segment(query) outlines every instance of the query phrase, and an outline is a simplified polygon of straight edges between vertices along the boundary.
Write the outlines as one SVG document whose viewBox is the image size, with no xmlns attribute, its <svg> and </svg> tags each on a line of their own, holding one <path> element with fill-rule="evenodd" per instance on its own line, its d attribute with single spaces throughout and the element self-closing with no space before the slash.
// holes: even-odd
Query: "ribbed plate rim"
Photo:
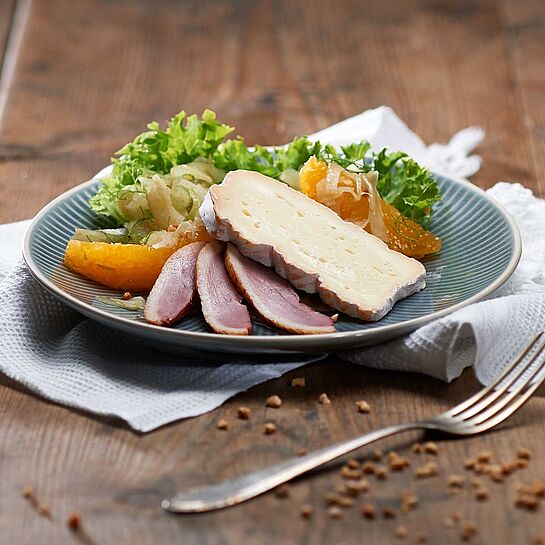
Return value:
<svg viewBox="0 0 545 545">
<path fill-rule="evenodd" d="M 447 179 L 449 183 L 459 184 L 476 193 L 489 202 L 501 213 L 511 231 L 513 243 L 511 259 L 498 277 L 487 286 L 472 296 L 449 307 L 415 318 L 392 324 L 361 330 L 312 335 L 281 335 L 277 336 L 263 335 L 240 336 L 224 335 L 207 332 L 198 332 L 167 328 L 133 320 L 109 313 L 86 303 L 67 293 L 56 285 L 42 272 L 32 256 L 31 247 L 31 240 L 39 223 L 58 204 L 95 183 L 97 179 L 105 170 L 91 179 L 68 190 L 51 201 L 40 210 L 25 233 L 23 245 L 23 257 L 33 277 L 51 293 L 74 309 L 91 318 L 137 333 L 149 333 L 156 337 L 162 337 L 173 343 L 195 339 L 201 344 L 202 340 L 221 341 L 233 348 L 261 348 L 287 350 L 299 350 L 312 349 L 314 344 L 318 343 L 323 346 L 324 342 L 331 341 L 333 349 L 336 343 L 347 339 L 360 340 L 368 345 L 375 337 L 378 341 L 386 335 L 390 338 L 395 336 L 396 329 L 401 334 L 408 331 L 413 331 L 419 327 L 483 299 L 497 290 L 509 279 L 519 263 L 522 251 L 522 245 L 520 232 L 513 218 L 503 206 L 480 188 L 469 182 L 435 170 L 431 171 L 434 175 Z"/>
</svg>

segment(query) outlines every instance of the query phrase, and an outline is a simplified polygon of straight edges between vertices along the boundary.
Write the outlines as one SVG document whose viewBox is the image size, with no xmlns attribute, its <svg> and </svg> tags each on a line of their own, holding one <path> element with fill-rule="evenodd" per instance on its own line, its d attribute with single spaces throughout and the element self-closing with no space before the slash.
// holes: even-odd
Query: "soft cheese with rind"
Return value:
<svg viewBox="0 0 545 545">
<path fill-rule="evenodd" d="M 229 172 L 222 183 L 210 189 L 200 211 L 204 224 L 215 238 L 235 244 L 244 255 L 273 268 L 295 287 L 310 293 L 318 293 L 325 303 L 348 315 L 368 321 L 379 320 L 390 311 L 395 302 L 425 288 L 425 268 L 420 262 L 389 249 L 384 242 L 355 225 L 341 219 L 335 212 L 285 184 L 253 171 L 238 170 Z"/>
</svg>

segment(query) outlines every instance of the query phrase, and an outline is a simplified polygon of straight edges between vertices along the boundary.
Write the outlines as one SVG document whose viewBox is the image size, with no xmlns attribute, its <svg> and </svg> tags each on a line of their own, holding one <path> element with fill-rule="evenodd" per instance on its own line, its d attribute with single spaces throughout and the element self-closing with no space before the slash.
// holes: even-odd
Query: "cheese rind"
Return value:
<svg viewBox="0 0 545 545">
<path fill-rule="evenodd" d="M 333 211 L 283 183 L 252 171 L 239 170 L 228 173 L 221 185 L 212 186 L 199 212 L 208 231 L 219 240 L 230 241 L 238 247 L 242 254 L 274 269 L 295 287 L 310 293 L 318 293 L 324 302 L 342 312 L 367 321 L 379 320 L 390 311 L 395 302 L 425 288 L 425 268 L 420 262 L 389 249 L 384 242 L 355 225 L 344 221 Z"/>
</svg>

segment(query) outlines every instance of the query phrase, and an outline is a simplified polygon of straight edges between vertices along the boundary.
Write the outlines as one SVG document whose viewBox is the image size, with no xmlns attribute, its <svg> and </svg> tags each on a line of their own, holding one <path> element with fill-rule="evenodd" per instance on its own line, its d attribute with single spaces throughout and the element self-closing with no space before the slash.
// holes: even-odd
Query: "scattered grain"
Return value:
<svg viewBox="0 0 545 545">
<path fill-rule="evenodd" d="M 374 464 L 371 462 L 367 462 L 362 465 L 362 469 L 363 473 L 367 474 L 371 474 L 375 473 L 375 464 Z"/>
<path fill-rule="evenodd" d="M 416 543 L 427 543 L 428 539 L 428 534 L 425 532 L 418 532 L 415 537 Z"/>
<path fill-rule="evenodd" d="M 387 519 L 392 519 L 396 518 L 397 514 L 396 514 L 395 510 L 389 507 L 384 507 L 382 513 L 383 517 Z"/>
<path fill-rule="evenodd" d="M 414 443 L 411 447 L 411 451 L 416 454 L 421 454 L 423 451 L 423 446 L 422 444 L 417 442 L 418 443 Z"/>
<path fill-rule="evenodd" d="M 229 429 L 229 423 L 228 421 L 224 419 L 220 419 L 217 423 L 216 426 L 218 430 L 220 430 L 225 431 Z"/>
<path fill-rule="evenodd" d="M 415 469 L 415 478 L 426 478 L 438 475 L 439 470 L 438 465 L 435 461 L 430 461 Z"/>
<path fill-rule="evenodd" d="M 356 469 L 360 468 L 361 464 L 360 463 L 357 459 L 349 459 L 346 465 L 351 469 Z"/>
<path fill-rule="evenodd" d="M 242 406 L 237 409 L 237 415 L 239 419 L 243 420 L 247 420 L 250 418 L 251 410 L 250 408 L 243 406 Z"/>
<path fill-rule="evenodd" d="M 364 517 L 368 519 L 374 519 L 376 516 L 376 509 L 374 505 L 370 503 L 364 503 L 361 508 L 361 512 Z"/>
<path fill-rule="evenodd" d="M 326 393 L 322 393 L 319 397 L 319 403 L 323 405 L 331 405 L 331 401 Z"/>
<path fill-rule="evenodd" d="M 389 466 L 392 471 L 402 471 L 410 465 L 410 460 L 407 458 L 398 454 L 397 452 L 393 451 L 388 454 L 388 458 Z"/>
<path fill-rule="evenodd" d="M 36 496 L 34 496 L 34 492 L 31 486 L 27 485 L 22 488 L 22 496 L 27 499 L 32 499 Z"/>
<path fill-rule="evenodd" d="M 387 478 L 388 474 L 388 470 L 386 467 L 382 466 L 377 466 L 377 467 L 375 471 L 376 478 L 380 480 L 384 480 Z"/>
<path fill-rule="evenodd" d="M 488 490 L 487 489 L 483 487 L 484 488 L 478 488 L 476 489 L 474 494 L 475 498 L 476 499 L 480 501 L 484 501 L 488 500 L 489 496 Z"/>
<path fill-rule="evenodd" d="M 530 488 L 532 491 L 532 493 L 541 498 L 545 497 L 545 483 L 544 483 L 540 481 L 535 481 L 531 483 Z"/>
<path fill-rule="evenodd" d="M 396 528 L 395 533 L 396 537 L 401 540 L 405 539 L 408 535 L 408 531 L 405 525 L 398 525 Z"/>
<path fill-rule="evenodd" d="M 480 488 L 483 486 L 483 482 L 481 479 L 477 478 L 473 478 L 471 481 L 471 486 L 474 488 Z"/>
<path fill-rule="evenodd" d="M 264 432 L 266 435 L 270 435 L 275 433 L 277 430 L 275 423 L 269 422 L 265 424 L 264 428 Z"/>
<path fill-rule="evenodd" d="M 475 459 L 471 458 L 467 458 L 464 462 L 464 468 L 468 470 L 473 470 L 475 466 L 476 462 Z"/>
<path fill-rule="evenodd" d="M 405 492 L 400 496 L 401 504 L 401 512 L 406 514 L 416 507 L 418 504 L 418 496 L 411 492 Z"/>
<path fill-rule="evenodd" d="M 287 484 L 282 484 L 275 488 L 274 491 L 275 495 L 279 498 L 284 498 L 288 497 L 289 493 L 289 488 Z"/>
<path fill-rule="evenodd" d="M 37 506 L 37 512 L 42 516 L 49 518 L 51 518 L 51 512 L 48 506 L 44 504 Z"/>
<path fill-rule="evenodd" d="M 533 544 L 536 545 L 545 545 L 545 534 L 538 534 L 534 537 Z"/>
<path fill-rule="evenodd" d="M 472 522 L 470 521 L 466 521 L 468 522 L 463 523 L 461 530 L 461 536 L 462 540 L 467 541 L 471 540 L 477 533 L 477 529 L 476 525 Z"/>
<path fill-rule="evenodd" d="M 359 400 L 355 402 L 357 408 L 360 413 L 364 413 L 365 414 L 369 413 L 371 409 L 369 404 L 367 401 L 363 400 Z"/>
<path fill-rule="evenodd" d="M 277 395 L 273 395 L 269 397 L 268 397 L 266 401 L 266 406 L 270 408 L 279 408 L 282 404 L 282 399 Z"/>
<path fill-rule="evenodd" d="M 518 447 L 516 450 L 516 457 L 520 459 L 527 460 L 531 459 L 531 452 L 529 449 L 522 447 Z"/>
<path fill-rule="evenodd" d="M 76 512 L 72 512 L 68 517 L 66 523 L 66 524 L 71 530 L 76 531 L 80 529 L 82 523 L 82 519 L 81 514 Z"/>
<path fill-rule="evenodd" d="M 519 459 L 514 462 L 515 467 L 519 469 L 523 469 L 527 468 L 528 464 L 527 460 L 521 459 Z"/>
<path fill-rule="evenodd" d="M 540 502 L 540 498 L 538 494 L 536 494 L 534 487 L 531 485 L 519 485 L 517 488 L 517 493 L 515 497 L 514 503 L 516 507 L 523 508 L 527 509 L 532 511 L 538 509 Z M 539 488 L 537 492 L 540 492 Z"/>
<path fill-rule="evenodd" d="M 356 481 L 350 480 L 344 484 L 344 492 L 350 496 L 355 497 L 362 493 L 369 491 L 369 484 L 367 480 L 362 478 Z"/>
<path fill-rule="evenodd" d="M 340 473 L 342 478 L 345 479 L 359 480 L 361 478 L 362 474 L 360 469 L 351 469 L 348 465 L 344 465 L 341 469 Z"/>
<path fill-rule="evenodd" d="M 424 452 L 428 454 L 437 455 L 438 451 L 438 445 L 434 442 L 429 441 L 431 442 L 426 442 L 423 446 Z"/>
<path fill-rule="evenodd" d="M 382 451 L 377 449 L 378 450 L 374 450 L 371 457 L 373 461 L 381 461 L 383 456 L 383 452 Z"/>
<path fill-rule="evenodd" d="M 488 473 L 491 479 L 495 482 L 503 482 L 505 478 L 505 474 L 504 474 L 502 466 L 498 464 L 494 465 L 489 468 L 489 473 Z"/>
<path fill-rule="evenodd" d="M 485 463 L 489 463 L 492 459 L 492 453 L 488 451 L 482 451 L 482 452 L 478 454 L 477 459 L 478 462 Z"/>
<path fill-rule="evenodd" d="M 310 519 L 311 518 L 313 513 L 313 508 L 309 505 L 307 504 L 303 504 L 301 508 L 300 513 L 302 518 L 306 519 Z"/>
<path fill-rule="evenodd" d="M 301 449 L 297 452 L 298 456 L 304 456 L 308 454 L 308 449 L 303 449 L 305 448 Z"/>
<path fill-rule="evenodd" d="M 306 381 L 305 377 L 296 377 L 291 380 L 291 386 L 294 387 L 305 387 L 306 385 Z"/>
<path fill-rule="evenodd" d="M 339 507 L 346 508 L 351 508 L 353 505 L 353 499 L 349 497 L 344 496 L 340 496 L 338 502 Z"/>
<path fill-rule="evenodd" d="M 337 506 L 336 505 L 329 507 L 327 511 L 328 516 L 333 519 L 338 519 L 342 518 L 343 514 L 341 509 Z"/>
<path fill-rule="evenodd" d="M 463 487 L 465 482 L 465 477 L 461 475 L 455 474 L 453 474 L 448 477 L 447 483 L 448 481 L 448 486 L 452 488 L 458 488 L 458 489 Z"/>
<path fill-rule="evenodd" d="M 353 506 L 353 499 L 336 492 L 330 492 L 325 495 L 326 504 L 331 505 L 335 505 L 344 508 L 349 508 Z"/>
</svg>

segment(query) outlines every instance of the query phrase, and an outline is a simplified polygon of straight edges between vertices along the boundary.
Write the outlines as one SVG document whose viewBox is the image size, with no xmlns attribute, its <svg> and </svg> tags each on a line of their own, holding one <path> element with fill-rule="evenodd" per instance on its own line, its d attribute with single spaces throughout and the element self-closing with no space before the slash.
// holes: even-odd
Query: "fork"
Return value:
<svg viewBox="0 0 545 545">
<path fill-rule="evenodd" d="M 482 433 L 501 423 L 510 416 L 530 398 L 545 378 L 545 358 L 538 362 L 545 349 L 544 332 L 541 332 L 490 385 L 484 388 L 470 398 L 451 409 L 431 419 L 390 426 L 316 451 L 302 457 L 293 458 L 283 462 L 216 485 L 212 485 L 179 493 L 171 499 L 162 500 L 161 506 L 167 511 L 179 513 L 201 512 L 215 510 L 235 505 L 268 491 L 292 479 L 357 449 L 383 438 L 402 432 L 417 430 L 424 430 L 438 432 L 454 436 L 467 436 Z"/>
</svg>

